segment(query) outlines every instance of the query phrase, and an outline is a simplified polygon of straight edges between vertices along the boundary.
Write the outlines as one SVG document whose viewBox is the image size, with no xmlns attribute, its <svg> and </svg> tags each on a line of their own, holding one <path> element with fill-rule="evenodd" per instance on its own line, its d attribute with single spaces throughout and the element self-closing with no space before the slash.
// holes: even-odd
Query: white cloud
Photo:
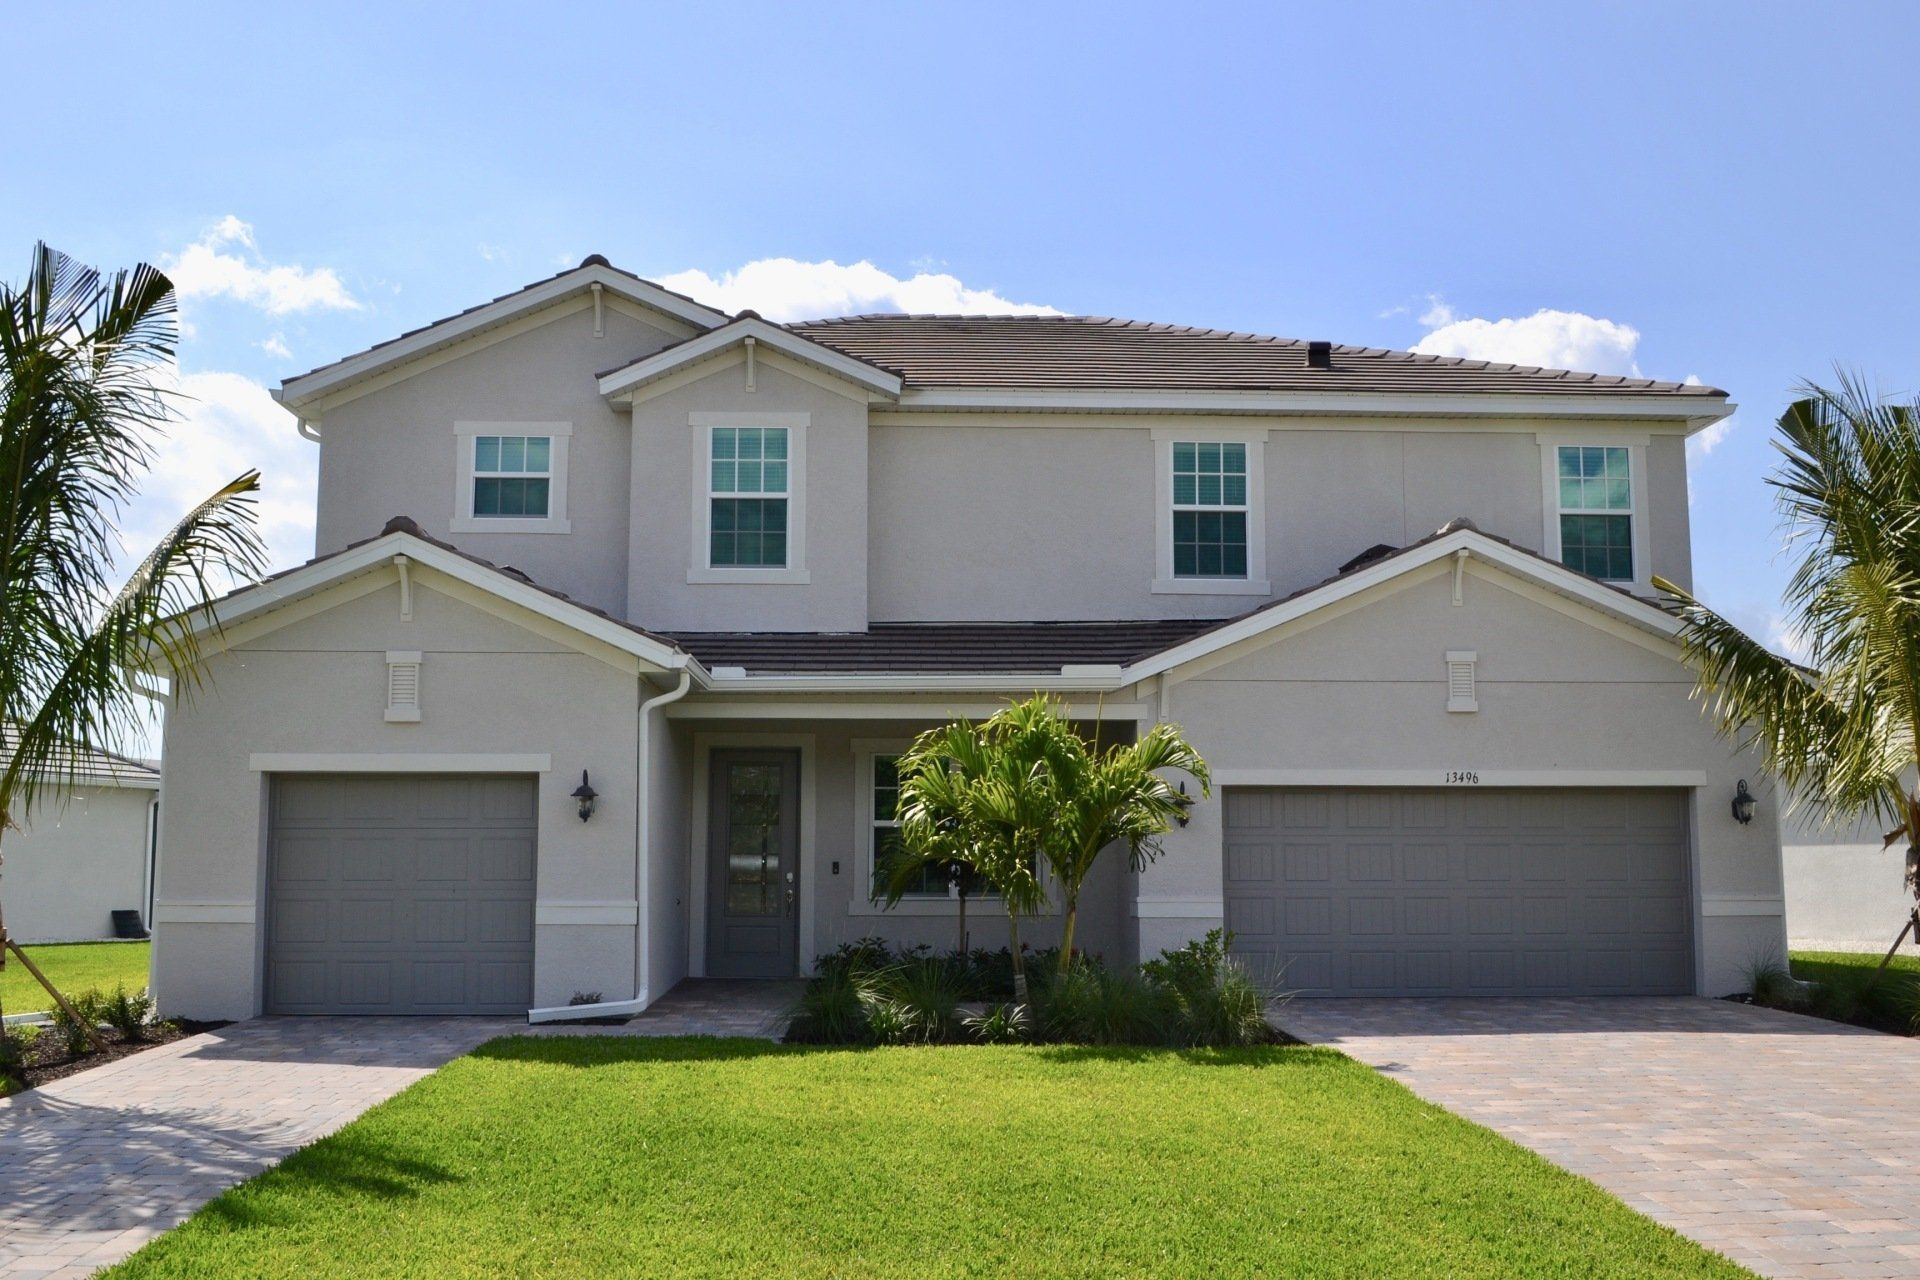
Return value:
<svg viewBox="0 0 1920 1280">
<path fill-rule="evenodd" d="M 202 238 L 175 255 L 162 257 L 160 265 L 169 274 L 181 299 L 228 297 L 277 315 L 320 310 L 356 310 L 361 307 L 332 268 L 269 264 L 259 253 L 251 225 L 230 214 L 214 225 Z"/>
<path fill-rule="evenodd" d="M 1773 613 L 1768 617 L 1765 634 L 1760 638 L 1776 652 L 1804 665 L 1810 661 L 1811 648 L 1804 630 L 1783 614 Z"/>
<path fill-rule="evenodd" d="M 287 345 L 283 334 L 277 332 L 256 344 L 261 350 L 271 355 L 284 359 L 291 358 L 292 353 Z"/>
<path fill-rule="evenodd" d="M 1527 317 L 1494 319 L 1462 318 L 1442 298 L 1430 295 L 1428 311 L 1420 319 L 1433 329 L 1410 349 L 1417 353 L 1607 374 L 1640 376 L 1634 359 L 1640 333 L 1629 325 L 1576 312 L 1542 309 Z"/>
<path fill-rule="evenodd" d="M 157 443 L 153 465 L 119 523 L 129 559 L 142 555 L 191 507 L 248 469 L 258 469 L 262 475 L 256 510 L 273 568 L 286 568 L 312 556 L 318 449 L 295 433 L 293 417 L 275 403 L 264 387 L 237 373 L 207 371 L 176 376 L 178 418 Z"/>
<path fill-rule="evenodd" d="M 897 277 L 866 261 L 844 265 L 833 261 L 805 262 L 785 257 L 756 260 L 716 277 L 696 269 L 660 277 L 658 283 L 731 313 L 750 308 L 777 322 L 874 312 L 1061 315 L 1059 309 L 1039 304 L 1014 302 L 988 289 L 971 288 L 950 273 L 923 271 L 906 278 Z"/>
<path fill-rule="evenodd" d="M 1697 462 L 1713 452 L 1727 437 L 1735 427 L 1738 415 L 1716 421 L 1690 437 L 1687 442 L 1687 451 L 1690 462 Z M 1705 384 L 1697 374 L 1689 374 L 1683 381 L 1685 385 L 1697 386 Z"/>
<path fill-rule="evenodd" d="M 485 242 L 480 242 L 477 246 L 477 252 L 483 260 L 490 263 L 505 260 L 508 256 L 507 252 L 503 247 Z"/>
</svg>

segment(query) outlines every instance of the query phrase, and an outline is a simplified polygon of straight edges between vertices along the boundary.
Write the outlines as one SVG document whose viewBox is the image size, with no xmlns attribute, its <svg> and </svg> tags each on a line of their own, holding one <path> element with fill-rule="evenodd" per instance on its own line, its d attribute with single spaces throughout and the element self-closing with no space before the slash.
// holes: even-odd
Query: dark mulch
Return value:
<svg viewBox="0 0 1920 1280">
<path fill-rule="evenodd" d="M 143 1038 L 137 1041 L 126 1040 L 113 1030 L 103 1029 L 100 1033 L 106 1045 L 104 1050 L 69 1057 L 61 1039 L 51 1027 L 45 1028 L 30 1051 L 24 1085 L 0 1078 L 0 1096 L 37 1086 L 91 1069 L 183 1038 L 229 1025 L 226 1021 L 204 1022 L 180 1019 L 156 1023 L 148 1027 Z"/>
</svg>

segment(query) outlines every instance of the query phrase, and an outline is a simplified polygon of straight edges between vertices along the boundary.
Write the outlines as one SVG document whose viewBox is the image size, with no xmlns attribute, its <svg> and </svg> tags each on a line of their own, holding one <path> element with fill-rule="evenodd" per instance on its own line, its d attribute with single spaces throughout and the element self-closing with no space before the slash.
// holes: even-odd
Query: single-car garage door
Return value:
<svg viewBox="0 0 1920 1280">
<path fill-rule="evenodd" d="M 1257 975 L 1299 994 L 1329 996 L 1683 994 L 1693 988 L 1686 792 L 1666 790 L 1560 790 L 1235 788 L 1225 793 L 1225 908 L 1235 951 Z"/>
<path fill-rule="evenodd" d="M 522 1013 L 531 1005 L 535 868 L 536 790 L 534 779 L 514 776 L 330 775 L 275 777 L 271 792 L 265 1006 L 271 1014 L 400 1014 Z"/>
</svg>

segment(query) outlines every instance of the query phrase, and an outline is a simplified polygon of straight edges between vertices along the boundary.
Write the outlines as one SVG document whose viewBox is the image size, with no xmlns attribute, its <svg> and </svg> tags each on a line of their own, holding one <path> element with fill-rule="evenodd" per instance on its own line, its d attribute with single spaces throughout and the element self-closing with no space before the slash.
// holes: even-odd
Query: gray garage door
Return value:
<svg viewBox="0 0 1920 1280">
<path fill-rule="evenodd" d="M 1674 994 L 1692 991 L 1686 793 L 1648 790 L 1433 790 L 1230 788 L 1225 795 L 1226 916 L 1236 951 L 1256 973 L 1303 995 L 1474 995 Z"/>
<path fill-rule="evenodd" d="M 536 788 L 532 778 L 491 776 L 278 776 L 272 783 L 265 1005 L 271 1013 L 394 1014 L 523 1013 L 531 1004 L 535 867 Z"/>
</svg>

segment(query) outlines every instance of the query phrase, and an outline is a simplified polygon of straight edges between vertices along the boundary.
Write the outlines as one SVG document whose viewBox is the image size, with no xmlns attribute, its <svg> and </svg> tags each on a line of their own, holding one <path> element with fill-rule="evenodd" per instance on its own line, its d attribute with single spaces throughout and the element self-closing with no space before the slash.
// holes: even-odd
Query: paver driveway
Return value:
<svg viewBox="0 0 1920 1280">
<path fill-rule="evenodd" d="M 495 1036 L 530 1033 L 523 1020 L 507 1018 L 304 1018 L 261 1018 L 159 1047 L 0 1101 L 0 1280 L 80 1277 L 119 1259 L 186 1218 L 212 1197 L 334 1130 L 436 1068 Z M 639 1018 L 620 1026 L 532 1028 L 535 1033 L 657 1035 L 701 1034 L 775 1036 L 783 1031 L 795 984 L 688 982 L 669 993 Z"/>
<path fill-rule="evenodd" d="M 1422 1097 L 1479 1122 L 1608 1189 L 1631 1206 L 1766 1275 L 1785 1277 L 1920 1277 L 1920 1113 L 1912 1089 L 1920 1074 L 1920 1042 L 1713 999 L 1612 999 L 1568 1000 L 1301 1000 L 1279 1009 L 1277 1021 L 1302 1039 L 1335 1046 L 1405 1084 Z"/>
</svg>

